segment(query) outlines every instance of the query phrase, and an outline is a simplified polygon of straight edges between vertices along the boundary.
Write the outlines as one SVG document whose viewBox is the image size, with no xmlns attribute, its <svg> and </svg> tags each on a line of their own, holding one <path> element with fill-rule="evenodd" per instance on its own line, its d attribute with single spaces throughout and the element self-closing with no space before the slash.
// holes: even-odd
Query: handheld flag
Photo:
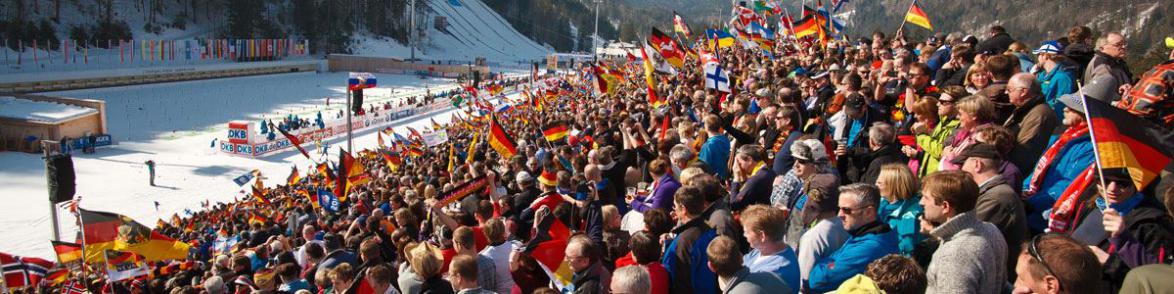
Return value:
<svg viewBox="0 0 1174 294">
<path fill-rule="evenodd" d="M 512 158 L 517 152 L 517 145 L 509 134 L 498 122 L 495 116 L 490 119 L 489 145 L 504 158 Z"/>
<path fill-rule="evenodd" d="M 724 48 L 729 47 L 734 45 L 735 41 L 734 36 L 727 31 L 718 29 L 707 29 L 706 34 L 710 39 L 710 49 L 715 50 L 719 48 Z"/>
<path fill-rule="evenodd" d="M 120 281 L 148 275 L 149 271 L 146 265 L 142 262 L 141 257 L 131 252 L 116 251 L 112 250 L 103 251 L 105 259 L 107 277 L 110 282 Z"/>
<path fill-rule="evenodd" d="M 561 289 L 571 285 L 573 272 L 565 259 L 565 253 L 571 234 L 570 230 L 560 221 L 552 215 L 547 215 L 536 225 L 536 235 L 526 246 L 525 251 L 534 258 L 556 286 Z"/>
<path fill-rule="evenodd" d="M 933 30 L 932 25 L 926 13 L 917 5 L 917 1 L 914 0 L 904 18 L 904 21 L 924 28 L 929 30 Z"/>
<path fill-rule="evenodd" d="M 251 196 L 255 199 L 260 203 L 263 203 L 267 205 L 271 204 L 271 202 L 265 197 L 263 188 L 258 188 L 257 186 L 253 186 L 251 192 Z"/>
<path fill-rule="evenodd" d="M 156 232 L 126 216 L 105 212 L 91 211 L 79 208 L 79 218 L 82 223 L 82 230 L 87 262 L 102 262 L 103 252 L 107 250 L 122 250 L 135 253 L 150 261 L 186 258 L 191 245 L 170 238 Z"/>
<path fill-rule="evenodd" d="M 655 27 L 653 27 L 649 38 L 649 42 L 666 61 L 676 68 L 682 68 L 684 61 L 684 55 L 683 51 L 674 40 Z"/>
<path fill-rule="evenodd" d="M 311 158 L 307 151 L 301 146 L 302 142 L 295 136 L 283 129 L 279 128 L 278 129 L 283 136 L 290 141 L 291 146 L 292 145 L 308 159 Z"/>
<path fill-rule="evenodd" d="M 246 184 L 254 178 L 259 172 L 259 170 L 254 169 L 254 170 L 247 173 L 243 175 L 237 177 L 233 180 L 238 186 L 242 186 Z"/>
<path fill-rule="evenodd" d="M 547 125 L 543 130 L 543 134 L 546 140 L 552 142 L 560 140 L 566 137 L 568 132 L 567 124 L 564 122 L 556 122 Z"/>
<path fill-rule="evenodd" d="M 1119 175 L 1129 175 L 1138 190 L 1142 190 L 1156 179 L 1160 173 L 1171 161 L 1171 157 L 1174 153 L 1174 134 L 1150 122 L 1097 99 L 1085 99 L 1084 104 L 1102 172 L 1106 174 L 1115 173 Z"/>
<path fill-rule="evenodd" d="M 79 261 L 83 258 L 82 253 L 82 248 L 80 244 L 57 241 L 51 241 L 53 248 L 56 253 L 58 262 L 62 264 L 66 264 Z"/>
<path fill-rule="evenodd" d="M 288 177 L 287 179 L 287 183 L 289 186 L 293 186 L 297 183 L 301 181 L 301 177 L 298 170 L 296 166 L 294 166 L 291 171 L 291 173 Z"/>
<path fill-rule="evenodd" d="M 705 65 L 704 69 L 705 77 L 705 84 L 706 88 L 728 93 L 730 92 L 730 82 L 728 74 L 723 69 L 720 63 L 710 63 Z"/>
<path fill-rule="evenodd" d="M 674 30 L 682 34 L 687 38 L 690 38 L 690 31 L 688 27 L 681 16 L 674 10 Z"/>
</svg>

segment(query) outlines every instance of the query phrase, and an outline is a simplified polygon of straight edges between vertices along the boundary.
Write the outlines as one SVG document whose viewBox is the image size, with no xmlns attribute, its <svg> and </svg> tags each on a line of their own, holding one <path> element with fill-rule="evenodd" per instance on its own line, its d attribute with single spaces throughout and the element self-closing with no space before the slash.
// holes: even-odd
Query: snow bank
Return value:
<svg viewBox="0 0 1174 294">
<path fill-rule="evenodd" d="M 56 123 L 66 121 L 86 115 L 99 112 L 95 109 L 50 102 L 45 102 L 22 99 L 6 96 L 0 96 L 0 117 L 22 120 L 50 123 Z"/>
</svg>

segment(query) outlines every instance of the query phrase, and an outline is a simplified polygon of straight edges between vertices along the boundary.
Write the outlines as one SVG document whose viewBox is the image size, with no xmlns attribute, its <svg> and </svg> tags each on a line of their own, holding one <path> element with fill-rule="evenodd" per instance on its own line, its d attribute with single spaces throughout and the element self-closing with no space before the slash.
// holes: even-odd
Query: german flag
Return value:
<svg viewBox="0 0 1174 294">
<path fill-rule="evenodd" d="M 571 234 L 570 230 L 552 214 L 548 214 L 536 226 L 536 235 L 526 246 L 524 251 L 534 258 L 548 275 L 553 283 L 560 289 L 567 287 L 571 284 L 573 272 L 565 259 L 565 253 Z"/>
<path fill-rule="evenodd" d="M 813 14 L 805 17 L 798 21 L 794 26 L 794 35 L 798 38 L 800 38 L 820 33 L 822 27 L 819 23 L 816 18 L 817 14 Z"/>
<path fill-rule="evenodd" d="M 62 264 L 67 264 L 81 260 L 82 256 L 82 248 L 80 244 L 57 241 L 51 241 L 53 248 L 56 253 L 58 262 Z"/>
<path fill-rule="evenodd" d="M 69 269 L 63 268 L 58 268 L 48 272 L 45 277 L 43 281 L 50 286 L 56 286 L 67 281 L 70 277 L 70 273 Z"/>
<path fill-rule="evenodd" d="M 384 149 L 385 147 L 384 141 L 382 135 L 382 133 L 384 132 L 380 131 L 378 132 L 377 133 L 377 145 L 379 148 L 380 149 Z"/>
<path fill-rule="evenodd" d="M 678 69 L 683 67 L 684 59 L 684 51 L 679 47 L 675 41 L 657 28 L 653 27 L 648 41 L 658 52 L 664 59 Z"/>
<path fill-rule="evenodd" d="M 289 186 L 293 186 L 299 182 L 300 182 L 302 178 L 301 177 L 296 166 L 294 166 L 291 171 L 291 173 L 287 178 L 287 183 Z"/>
<path fill-rule="evenodd" d="M 269 222 L 268 221 L 267 219 L 255 213 L 252 214 L 251 213 L 247 223 L 251 224 L 258 223 L 263 225 Z"/>
<path fill-rule="evenodd" d="M 509 134 L 497 121 L 495 116 L 492 116 L 490 122 L 489 141 L 489 145 L 495 150 L 504 158 L 512 158 L 517 152 L 517 145 Z"/>
<path fill-rule="evenodd" d="M 358 163 L 349 153 L 340 148 L 340 157 L 338 166 L 338 175 L 339 183 L 336 187 L 335 192 L 341 202 L 345 202 L 347 198 L 346 194 L 354 186 L 366 183 L 370 180 L 363 165 Z"/>
<path fill-rule="evenodd" d="M 132 252 L 141 255 L 149 261 L 186 258 L 191 246 L 183 242 L 179 242 L 156 232 L 126 216 L 105 212 L 91 211 L 79 208 L 79 217 L 82 223 L 83 239 L 86 252 L 86 260 L 90 262 L 101 262 L 103 258 L 103 252 L 107 250 L 120 250 Z"/>
<path fill-rule="evenodd" d="M 1099 100 L 1086 98 L 1084 102 L 1090 123 L 1090 129 L 1099 154 L 1100 165 L 1104 173 L 1129 174 L 1138 190 L 1144 189 L 1157 178 L 1159 174 L 1171 161 L 1171 157 L 1174 153 L 1174 134 L 1144 119 L 1130 114 L 1126 111 Z"/>
<path fill-rule="evenodd" d="M 396 153 L 388 151 L 381 154 L 385 162 L 389 169 L 395 171 L 399 169 L 403 162 L 402 158 Z"/>
<path fill-rule="evenodd" d="M 308 200 L 314 209 L 319 209 L 320 207 L 318 196 L 316 192 L 312 194 L 308 191 L 304 190 L 299 190 L 297 193 L 308 199 Z"/>
<path fill-rule="evenodd" d="M 418 146 L 409 146 L 407 150 L 409 155 L 413 157 L 419 157 L 424 155 L 424 152 L 422 148 Z"/>
<path fill-rule="evenodd" d="M 906 14 L 904 18 L 904 21 L 924 28 L 933 31 L 932 25 L 926 13 L 917 5 L 917 1 L 914 0 Z"/>
<path fill-rule="evenodd" d="M 326 186 L 334 186 L 334 180 L 333 182 L 334 177 L 329 165 L 325 162 L 317 164 L 317 168 L 319 175 L 323 176 Z"/>
<path fill-rule="evenodd" d="M 252 191 L 251 196 L 255 199 L 260 203 L 263 203 L 267 205 L 271 204 L 270 200 L 267 199 L 264 194 L 264 190 L 265 189 L 254 186 L 253 188 L 252 186 Z"/>
<path fill-rule="evenodd" d="M 554 142 L 562 139 L 566 137 L 568 133 L 567 123 L 559 121 L 549 124 L 543 128 L 543 135 L 547 141 Z"/>
</svg>

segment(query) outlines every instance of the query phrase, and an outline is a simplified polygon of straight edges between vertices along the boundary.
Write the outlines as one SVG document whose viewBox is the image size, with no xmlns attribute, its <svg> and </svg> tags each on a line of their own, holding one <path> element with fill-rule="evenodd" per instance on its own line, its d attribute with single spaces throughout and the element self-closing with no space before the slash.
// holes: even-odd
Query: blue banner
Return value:
<svg viewBox="0 0 1174 294">
<path fill-rule="evenodd" d="M 323 208 L 330 212 L 334 212 L 338 211 L 340 204 L 337 197 L 333 193 L 328 190 L 323 189 L 319 189 L 317 193 L 318 193 L 318 197 L 319 205 Z"/>
</svg>

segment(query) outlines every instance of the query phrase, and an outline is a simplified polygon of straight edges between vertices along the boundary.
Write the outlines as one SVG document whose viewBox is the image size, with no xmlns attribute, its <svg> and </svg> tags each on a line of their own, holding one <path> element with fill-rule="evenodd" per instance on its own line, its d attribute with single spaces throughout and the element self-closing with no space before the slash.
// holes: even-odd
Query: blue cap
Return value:
<svg viewBox="0 0 1174 294">
<path fill-rule="evenodd" d="M 1053 40 L 1049 41 L 1044 41 L 1040 47 L 1032 52 L 1035 54 L 1041 54 L 1045 53 L 1052 54 L 1058 54 L 1062 52 L 1063 46 L 1057 42 Z"/>
</svg>

